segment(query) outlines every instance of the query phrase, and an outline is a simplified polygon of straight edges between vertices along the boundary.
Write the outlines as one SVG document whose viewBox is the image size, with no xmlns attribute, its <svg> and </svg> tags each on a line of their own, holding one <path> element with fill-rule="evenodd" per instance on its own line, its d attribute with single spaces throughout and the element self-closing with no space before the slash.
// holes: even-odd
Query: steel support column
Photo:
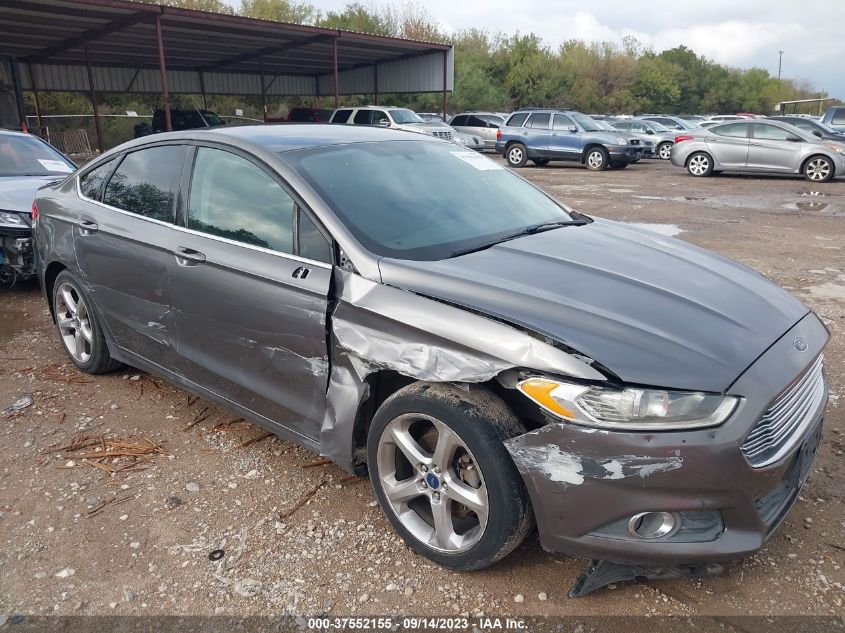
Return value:
<svg viewBox="0 0 845 633">
<path fill-rule="evenodd" d="M 169 97 L 169 92 L 167 80 L 164 50 L 163 43 L 161 25 L 161 18 L 160 14 L 156 14 L 155 19 L 155 25 L 158 53 L 162 93 L 163 106 L 165 117 L 166 131 L 172 131 L 172 124 Z"/>
<path fill-rule="evenodd" d="M 26 116 L 23 98 L 23 94 L 21 84 L 20 67 L 16 58 L 9 58 L 9 63 L 16 107 L 18 112 L 19 128 L 21 131 L 28 132 L 28 127 L 26 121 Z"/>
<path fill-rule="evenodd" d="M 32 62 L 28 66 L 31 89 L 33 94 L 39 132 L 39 136 L 48 140 L 47 135 L 45 134 L 43 122 L 38 88 Z"/>
<path fill-rule="evenodd" d="M 83 44 L 83 49 L 89 85 L 90 97 L 92 103 L 93 115 L 97 140 L 97 145 L 100 152 L 104 151 L 103 131 L 99 115 L 94 77 L 90 61 L 89 50 L 87 44 Z"/>
<path fill-rule="evenodd" d="M 447 86 L 448 64 L 448 50 L 443 50 L 443 83 L 442 104 L 442 108 L 443 118 L 445 122 L 447 119 Z"/>
<path fill-rule="evenodd" d="M 263 61 L 259 61 L 259 77 L 261 84 L 261 104 L 263 120 L 266 125 L 267 122 L 267 116 L 266 93 L 265 76 L 264 72 Z"/>
<path fill-rule="evenodd" d="M 379 99 L 378 76 L 378 64 L 373 65 L 374 73 L 374 79 L 373 77 L 374 85 L 374 105 L 379 105 Z"/>
<path fill-rule="evenodd" d="M 204 111 L 208 109 L 207 100 L 207 96 L 205 90 L 204 75 L 204 71 L 199 71 L 198 76 L 199 74 L 199 80 L 201 92 L 203 107 Z"/>
<path fill-rule="evenodd" d="M 334 97 L 334 106 L 336 110 L 339 106 L 339 72 L 338 67 L 337 44 L 337 37 L 333 37 L 333 75 Z"/>
</svg>

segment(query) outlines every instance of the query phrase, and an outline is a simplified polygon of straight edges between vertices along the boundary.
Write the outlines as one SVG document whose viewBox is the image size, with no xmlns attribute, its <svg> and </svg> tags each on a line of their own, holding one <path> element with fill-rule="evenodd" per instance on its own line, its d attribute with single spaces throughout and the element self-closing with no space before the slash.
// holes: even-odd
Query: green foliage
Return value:
<svg viewBox="0 0 845 633">
<path fill-rule="evenodd" d="M 282 22 L 300 24 L 313 24 L 317 22 L 321 15 L 319 10 L 307 2 L 299 2 L 295 0 L 241 0 L 239 14 L 249 17 Z"/>
</svg>

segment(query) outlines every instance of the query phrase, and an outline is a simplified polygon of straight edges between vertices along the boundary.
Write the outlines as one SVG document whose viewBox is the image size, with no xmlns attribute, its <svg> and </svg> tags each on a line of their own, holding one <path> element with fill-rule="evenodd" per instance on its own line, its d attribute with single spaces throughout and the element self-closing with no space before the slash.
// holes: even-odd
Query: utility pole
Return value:
<svg viewBox="0 0 845 633">
<path fill-rule="evenodd" d="M 780 49 L 779 54 L 778 75 L 778 79 L 777 92 L 779 101 L 782 101 L 782 85 L 781 81 L 782 69 L 782 59 L 784 51 Z M 781 111 L 783 107 L 781 103 L 778 104 L 779 114 L 785 114 L 785 112 Z"/>
<path fill-rule="evenodd" d="M 784 51 L 780 49 L 779 54 L 779 58 L 778 75 L 778 79 L 780 82 L 782 71 L 782 59 Z"/>
</svg>

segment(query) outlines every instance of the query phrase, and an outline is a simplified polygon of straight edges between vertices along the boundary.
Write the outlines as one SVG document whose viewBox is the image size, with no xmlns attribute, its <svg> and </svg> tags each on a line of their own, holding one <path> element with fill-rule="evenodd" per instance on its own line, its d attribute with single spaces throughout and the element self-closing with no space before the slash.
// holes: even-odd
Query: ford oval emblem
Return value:
<svg viewBox="0 0 845 633">
<path fill-rule="evenodd" d="M 808 343 L 802 338 L 798 338 L 793 341 L 794 348 L 798 351 L 803 352 L 808 349 Z"/>
</svg>

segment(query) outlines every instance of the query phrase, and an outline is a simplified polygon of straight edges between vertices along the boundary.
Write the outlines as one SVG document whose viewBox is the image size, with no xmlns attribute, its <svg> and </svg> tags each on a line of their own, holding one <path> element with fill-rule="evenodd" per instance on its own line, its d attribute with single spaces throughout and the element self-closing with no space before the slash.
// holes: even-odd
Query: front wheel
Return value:
<svg viewBox="0 0 845 633">
<path fill-rule="evenodd" d="M 518 168 L 523 167 L 526 163 L 528 158 L 526 147 L 520 143 L 516 143 L 511 145 L 510 145 L 506 151 L 506 160 L 511 167 Z"/>
<path fill-rule="evenodd" d="M 814 156 L 805 163 L 803 170 L 804 178 L 812 182 L 828 182 L 834 175 L 834 166 L 831 160 L 824 156 Z"/>
<path fill-rule="evenodd" d="M 659 158 L 665 160 L 669 160 L 671 156 L 671 152 L 673 143 L 668 142 L 664 142 L 659 145 L 657 149 L 657 154 Z"/>
<path fill-rule="evenodd" d="M 53 293 L 53 305 L 56 323 L 64 348 L 74 365 L 83 372 L 94 374 L 104 373 L 118 368 L 122 365 L 111 358 L 100 325 L 88 299 L 81 289 L 81 285 L 69 271 L 64 270 L 55 278 Z"/>
<path fill-rule="evenodd" d="M 503 443 L 507 439 L 525 432 L 524 428 L 502 402 L 495 403 L 496 397 L 483 387 L 471 386 L 467 391 L 451 384 L 415 383 L 395 393 L 377 411 L 368 433 L 368 469 L 376 497 L 391 524 L 413 550 L 440 565 L 458 570 L 476 570 L 489 566 L 504 557 L 520 544 L 533 526 L 533 513 L 523 481 Z"/>
<path fill-rule="evenodd" d="M 709 155 L 703 152 L 699 152 L 692 155 L 687 162 L 687 171 L 693 176 L 698 177 L 702 177 L 711 175 L 713 171 L 713 160 Z"/>
<path fill-rule="evenodd" d="M 595 171 L 602 171 L 607 169 L 609 165 L 609 156 L 607 150 L 601 147 L 596 147 L 589 150 L 585 158 L 585 163 L 588 170 Z"/>
</svg>

